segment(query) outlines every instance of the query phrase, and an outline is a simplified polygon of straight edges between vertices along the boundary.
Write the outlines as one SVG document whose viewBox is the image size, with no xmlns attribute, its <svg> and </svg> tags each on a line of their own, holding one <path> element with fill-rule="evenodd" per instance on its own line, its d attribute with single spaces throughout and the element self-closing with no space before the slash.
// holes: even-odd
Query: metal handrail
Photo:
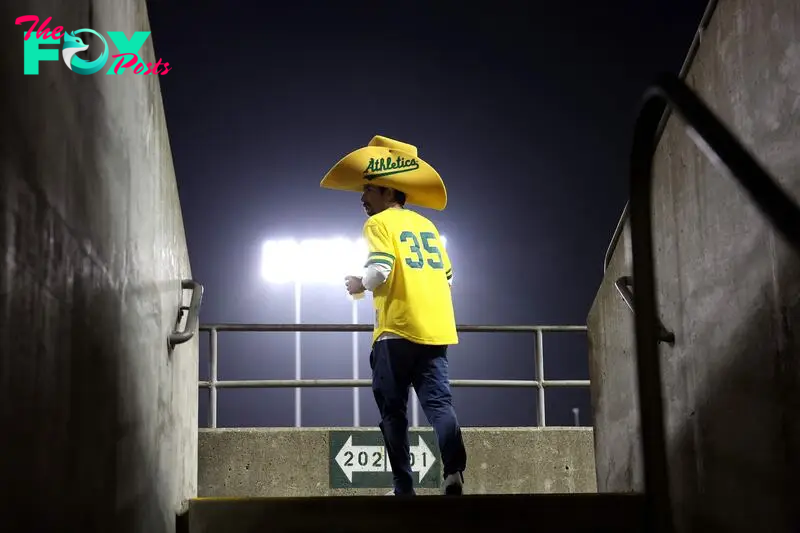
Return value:
<svg viewBox="0 0 800 533">
<path fill-rule="evenodd" d="M 371 380 L 363 379 L 307 379 L 261 380 L 218 380 L 218 332 L 372 332 L 375 326 L 371 324 L 205 324 L 200 326 L 199 330 L 209 332 L 209 340 L 210 380 L 198 381 L 198 386 L 209 390 L 209 418 L 208 427 L 217 428 L 217 390 L 223 388 L 294 388 L 317 387 L 364 387 L 371 386 Z M 483 332 L 526 333 L 535 335 L 536 347 L 534 354 L 537 380 L 487 380 L 473 379 L 451 380 L 450 384 L 455 387 L 476 387 L 533 388 L 538 389 L 537 414 L 537 425 L 546 428 L 545 409 L 545 389 L 552 387 L 590 387 L 590 380 L 545 380 L 544 375 L 543 350 L 543 334 L 555 332 L 587 332 L 587 326 L 544 325 L 540 326 L 524 325 L 457 325 L 457 331 L 463 333 Z"/>
<path fill-rule="evenodd" d="M 189 306 L 180 306 L 178 316 L 176 323 L 176 328 L 168 337 L 169 348 L 171 349 L 190 340 L 194 335 L 197 330 L 199 322 L 199 311 L 201 306 L 204 289 L 202 285 L 198 282 L 190 279 L 186 279 L 181 282 L 181 290 L 192 290 L 192 295 Z M 185 327 L 183 331 L 177 331 L 184 311 L 188 311 L 187 319 Z"/>
<path fill-rule="evenodd" d="M 678 76 L 682 81 L 686 77 L 696 55 L 703 36 L 709 24 L 718 2 L 718 0 L 710 0 L 707 5 L 691 44 L 689 50 L 680 70 Z M 627 201 L 626 204 L 616 226 L 608 247 L 604 257 L 604 272 L 607 270 L 616 247 L 621 236 L 626 222 L 629 216 L 629 204 Z M 659 142 L 664 131 L 670 114 L 670 109 L 666 108 L 661 116 L 653 138 L 655 145 Z"/>
<path fill-rule="evenodd" d="M 604 263 L 603 272 L 605 273 L 610 263 L 619 240 L 623 232 L 624 226 L 627 221 L 629 210 L 629 204 L 627 201 L 616 226 L 610 242 L 604 257 Z"/>
<path fill-rule="evenodd" d="M 228 331 L 254 332 L 374 332 L 374 324 L 273 324 L 221 323 L 219 324 L 204 324 L 200 326 L 200 331 L 208 331 L 215 330 L 219 332 Z M 502 333 L 534 333 L 538 331 L 547 332 L 587 332 L 587 326 L 573 325 L 457 325 L 457 331 L 463 333 L 489 332 Z"/>
<path fill-rule="evenodd" d="M 800 209 L 715 115 L 681 79 L 673 75 L 663 75 L 645 94 L 643 105 L 636 123 L 631 158 L 630 180 L 631 232 L 633 271 L 636 287 L 634 291 L 637 375 L 644 468 L 645 494 L 649 524 L 648 531 L 673 532 L 666 447 L 663 396 L 658 345 L 657 310 L 651 212 L 652 206 L 652 168 L 656 148 L 655 135 L 666 105 L 670 105 L 690 127 L 690 137 L 715 165 L 721 164 L 744 189 L 762 213 L 795 249 L 800 253 Z"/>
<path fill-rule="evenodd" d="M 368 379 L 277 379 L 273 380 L 219 380 L 212 383 L 217 388 L 292 388 L 296 387 L 311 388 L 327 388 L 366 387 L 371 386 L 372 381 Z M 450 385 L 454 387 L 518 388 L 543 387 L 567 387 L 590 386 L 590 380 L 503 380 L 481 379 L 454 379 L 449 381 Z M 199 387 L 204 388 L 211 388 L 212 381 L 199 381 Z"/>
<path fill-rule="evenodd" d="M 622 276 L 616 280 L 615 285 L 616 288 L 621 297 L 631 312 L 635 314 L 635 310 L 633 298 L 632 285 L 632 278 L 629 276 Z M 666 329 L 659 318 L 657 325 L 659 329 L 659 342 L 663 342 L 674 346 L 675 338 L 674 333 Z"/>
</svg>

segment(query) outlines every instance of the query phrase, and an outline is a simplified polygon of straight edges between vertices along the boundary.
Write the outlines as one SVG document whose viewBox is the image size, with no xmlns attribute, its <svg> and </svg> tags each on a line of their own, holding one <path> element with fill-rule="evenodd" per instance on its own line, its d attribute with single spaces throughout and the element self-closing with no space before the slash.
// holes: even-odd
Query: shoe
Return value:
<svg viewBox="0 0 800 533">
<path fill-rule="evenodd" d="M 444 481 L 443 486 L 443 494 L 448 495 L 463 495 L 463 488 L 464 480 L 462 472 L 457 472 L 447 476 Z"/>
</svg>

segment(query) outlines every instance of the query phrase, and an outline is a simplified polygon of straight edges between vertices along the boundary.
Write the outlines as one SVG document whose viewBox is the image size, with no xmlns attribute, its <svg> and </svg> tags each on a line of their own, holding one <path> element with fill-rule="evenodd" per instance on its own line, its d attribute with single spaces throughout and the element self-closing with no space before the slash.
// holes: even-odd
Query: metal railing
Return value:
<svg viewBox="0 0 800 533">
<path fill-rule="evenodd" d="M 208 428 L 217 428 L 218 389 L 249 388 L 296 388 L 325 387 L 329 388 L 348 387 L 358 388 L 371 386 L 371 379 L 285 379 L 263 380 L 218 380 L 218 333 L 226 332 L 373 332 L 374 325 L 368 324 L 208 324 L 200 326 L 200 330 L 209 332 L 209 380 L 199 382 L 199 387 L 209 389 L 209 405 Z M 513 326 L 459 325 L 456 329 L 462 333 L 533 333 L 535 340 L 535 351 L 534 351 L 536 379 L 525 380 L 453 379 L 449 383 L 454 387 L 477 387 L 534 388 L 538 389 L 537 414 L 537 426 L 546 427 L 545 407 L 546 403 L 545 389 L 552 387 L 589 387 L 590 380 L 547 380 L 544 376 L 544 333 L 587 332 L 587 326 Z M 412 402 L 412 426 L 418 427 L 418 415 L 416 397 Z M 354 409 L 357 400 L 354 395 Z"/>
<path fill-rule="evenodd" d="M 682 117 L 690 137 L 715 165 L 727 171 L 795 252 L 800 252 L 800 209 L 794 201 L 694 92 L 678 76 L 664 75 L 645 93 L 643 105 L 635 125 L 629 180 L 633 275 L 637 285 L 633 297 L 635 306 L 636 358 L 644 471 L 646 512 L 649 522 L 647 531 L 669 533 L 673 530 L 661 371 L 652 226 L 652 200 L 653 162 L 657 143 L 655 139 L 659 121 L 667 105 Z"/>
<path fill-rule="evenodd" d="M 191 279 L 184 279 L 181 283 L 182 292 L 185 290 L 191 290 L 192 294 L 189 306 L 181 304 L 179 308 L 175 325 L 173 332 L 168 336 L 168 345 L 171 351 L 176 346 L 189 341 L 194 335 L 197 330 L 199 322 L 199 315 L 204 289 L 200 283 Z M 179 330 L 180 324 L 183 317 L 184 313 L 188 313 L 186 323 L 183 330 Z"/>
</svg>

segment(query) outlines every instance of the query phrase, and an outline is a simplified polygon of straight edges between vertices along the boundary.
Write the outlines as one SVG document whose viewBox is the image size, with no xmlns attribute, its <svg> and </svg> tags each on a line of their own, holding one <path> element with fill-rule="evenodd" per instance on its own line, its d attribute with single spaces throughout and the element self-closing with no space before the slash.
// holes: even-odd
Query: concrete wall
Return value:
<svg viewBox="0 0 800 533">
<path fill-rule="evenodd" d="M 661 353 L 667 406 L 668 444 L 676 514 L 680 530 L 750 531 L 756 524 L 759 531 L 796 531 L 799 523 L 795 486 L 800 475 L 800 417 L 800 263 L 728 176 L 718 172 L 688 138 L 680 118 L 671 117 L 655 157 L 654 224 L 659 310 L 663 323 L 677 335 L 675 348 L 662 345 Z M 795 197 L 800 199 L 800 3 L 793 0 L 720 0 L 688 76 L 687 81 Z M 617 275 L 631 273 L 629 252 L 620 245 L 588 317 L 593 395 L 597 432 L 598 490 L 629 490 L 641 487 L 637 411 L 633 393 L 632 322 L 612 284 Z"/>
<path fill-rule="evenodd" d="M 214 497 L 366 495 L 386 494 L 387 489 L 329 489 L 329 431 L 352 428 L 259 428 L 255 429 L 201 429 L 199 436 L 199 497 Z M 594 456 L 592 452 L 592 429 L 586 428 L 462 428 L 468 456 L 465 491 L 475 494 L 524 493 L 579 493 L 596 491 Z M 418 494 L 439 493 L 433 489 L 421 489 Z M 358 428 L 351 431 L 376 431 L 378 428 Z"/>
<path fill-rule="evenodd" d="M 67 69 L 62 60 L 42 63 L 39 75 L 23 76 L 23 26 L 13 26 L 17 16 L 35 14 L 69 30 L 89 27 L 101 32 L 148 30 L 145 0 L 85 0 L 28 2 L 5 0 L 0 4 L 2 63 L 0 70 L 0 383 L 0 479 L 7 490 L 0 502 L 4 530 L 162 533 L 174 530 L 176 510 L 196 489 L 196 411 L 197 345 L 193 341 L 168 354 L 167 335 L 173 329 L 181 296 L 180 280 L 191 275 L 158 78 L 139 76 L 78 75 Z M 153 58 L 152 39 L 143 48 L 144 57 Z"/>
<path fill-rule="evenodd" d="M 642 452 L 638 438 L 639 434 L 638 401 L 636 379 L 633 314 L 622 299 L 614 285 L 620 277 L 632 275 L 632 265 L 629 224 L 626 224 L 587 319 L 592 410 L 595 414 L 594 435 L 595 444 L 594 448 L 597 467 L 597 484 L 599 492 L 638 492 L 643 490 Z"/>
</svg>

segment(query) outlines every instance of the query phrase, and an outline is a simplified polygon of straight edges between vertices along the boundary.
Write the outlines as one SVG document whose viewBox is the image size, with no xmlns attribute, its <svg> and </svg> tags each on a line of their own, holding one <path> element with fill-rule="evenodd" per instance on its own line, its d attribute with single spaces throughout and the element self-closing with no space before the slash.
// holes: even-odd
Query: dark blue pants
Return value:
<svg viewBox="0 0 800 533">
<path fill-rule="evenodd" d="M 414 494 L 413 477 L 410 461 L 407 409 L 409 386 L 414 387 L 425 415 L 435 431 L 442 459 L 444 476 L 457 472 L 463 472 L 466 466 L 466 453 L 452 400 L 448 379 L 447 346 L 422 345 L 403 339 L 388 339 L 374 343 L 370 357 L 373 393 L 381 416 L 380 428 L 383 435 L 394 478 L 394 489 L 396 494 Z"/>
</svg>

